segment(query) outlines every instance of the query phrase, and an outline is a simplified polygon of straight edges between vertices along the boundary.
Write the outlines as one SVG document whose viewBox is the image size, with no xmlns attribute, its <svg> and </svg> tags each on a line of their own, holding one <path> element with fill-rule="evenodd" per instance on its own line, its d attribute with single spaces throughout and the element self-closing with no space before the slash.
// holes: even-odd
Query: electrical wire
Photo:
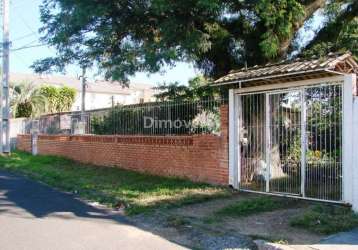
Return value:
<svg viewBox="0 0 358 250">
<path fill-rule="evenodd" d="M 12 49 L 10 49 L 11 52 L 18 51 L 26 49 L 40 47 L 47 46 L 47 44 L 37 44 L 35 45 L 23 46 L 18 48 Z"/>
</svg>

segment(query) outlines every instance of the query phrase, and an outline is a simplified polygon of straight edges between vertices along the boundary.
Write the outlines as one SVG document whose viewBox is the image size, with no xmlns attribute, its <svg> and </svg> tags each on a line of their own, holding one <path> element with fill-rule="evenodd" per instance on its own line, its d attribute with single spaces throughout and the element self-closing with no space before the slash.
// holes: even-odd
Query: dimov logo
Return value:
<svg viewBox="0 0 358 250">
<path fill-rule="evenodd" d="M 149 128 L 162 129 L 162 128 L 169 129 L 173 128 L 177 129 L 182 128 L 184 127 L 188 129 L 191 128 L 192 124 L 192 122 L 178 119 L 174 120 L 161 120 L 156 118 L 144 116 L 144 128 Z"/>
</svg>

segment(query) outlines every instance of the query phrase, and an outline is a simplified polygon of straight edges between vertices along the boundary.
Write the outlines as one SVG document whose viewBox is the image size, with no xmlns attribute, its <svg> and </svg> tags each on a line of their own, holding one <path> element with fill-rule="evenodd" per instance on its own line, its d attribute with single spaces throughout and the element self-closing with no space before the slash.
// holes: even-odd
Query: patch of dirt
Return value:
<svg viewBox="0 0 358 250">
<path fill-rule="evenodd" d="M 257 249 L 256 245 L 250 237 L 237 233 L 228 232 L 226 233 L 221 233 L 215 230 L 208 230 L 202 227 L 196 225 L 192 225 L 186 218 L 184 223 L 173 223 L 173 218 L 176 218 L 177 221 L 184 220 L 183 217 L 170 215 L 159 211 L 148 216 L 146 215 L 139 215 L 131 218 L 131 221 L 141 228 L 181 245 L 193 249 L 217 250 L 218 249 L 250 249 L 255 250 Z"/>
<path fill-rule="evenodd" d="M 213 217 L 214 212 L 239 201 L 258 197 L 260 195 L 247 193 L 239 193 L 227 198 L 223 198 L 168 210 L 157 211 L 149 215 L 140 215 L 131 218 L 155 233 L 180 244 L 201 249 L 214 249 L 237 248 L 256 249 L 252 245 L 254 239 L 261 239 L 269 241 L 277 241 L 284 242 L 288 244 L 313 244 L 318 242 L 325 237 L 302 229 L 292 227 L 288 224 L 293 217 L 305 212 L 312 204 L 306 201 L 298 201 L 297 205 L 293 208 L 282 209 L 269 212 L 259 213 L 254 215 L 239 217 Z"/>
<path fill-rule="evenodd" d="M 306 207 L 299 208 L 278 210 L 240 218 L 226 218 L 219 222 L 222 230 L 234 230 L 245 235 L 250 235 L 259 238 L 261 237 L 265 239 L 281 240 L 286 241 L 291 244 L 309 244 L 316 243 L 321 240 L 324 236 L 316 234 L 300 229 L 289 226 L 289 221 L 294 217 L 304 212 L 308 208 Z"/>
</svg>

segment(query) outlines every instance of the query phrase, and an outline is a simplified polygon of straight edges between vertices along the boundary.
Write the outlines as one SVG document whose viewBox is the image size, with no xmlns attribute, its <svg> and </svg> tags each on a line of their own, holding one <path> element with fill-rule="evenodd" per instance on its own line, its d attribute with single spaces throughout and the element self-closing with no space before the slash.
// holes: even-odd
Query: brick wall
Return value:
<svg viewBox="0 0 358 250">
<path fill-rule="evenodd" d="M 106 166 L 115 166 L 123 168 L 142 172 L 146 172 L 157 175 L 182 177 L 197 181 L 226 185 L 228 182 L 228 109 L 227 105 L 223 105 L 220 109 L 221 113 L 221 136 L 211 135 L 169 136 L 115 136 L 77 135 L 73 136 L 63 135 L 39 135 L 38 142 L 38 150 L 39 154 L 64 156 L 80 162 Z M 31 142 L 30 135 L 19 135 L 17 145 L 18 149 L 31 152 Z"/>
</svg>

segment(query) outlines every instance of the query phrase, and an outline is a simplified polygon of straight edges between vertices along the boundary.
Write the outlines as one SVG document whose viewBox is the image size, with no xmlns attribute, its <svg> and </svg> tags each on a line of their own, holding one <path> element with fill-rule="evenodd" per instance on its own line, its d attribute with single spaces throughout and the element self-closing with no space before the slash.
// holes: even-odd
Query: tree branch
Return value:
<svg viewBox="0 0 358 250">
<path fill-rule="evenodd" d="M 309 19 L 317 10 L 324 7 L 326 2 L 326 0 L 314 0 L 305 5 L 304 10 L 305 13 L 303 19 L 302 17 L 301 21 L 294 24 L 292 35 L 285 40 L 281 42 L 280 49 L 279 53 L 280 57 L 288 55 L 287 54 L 287 52 L 291 45 L 294 38 L 294 34 L 304 25 L 305 21 Z"/>
</svg>

